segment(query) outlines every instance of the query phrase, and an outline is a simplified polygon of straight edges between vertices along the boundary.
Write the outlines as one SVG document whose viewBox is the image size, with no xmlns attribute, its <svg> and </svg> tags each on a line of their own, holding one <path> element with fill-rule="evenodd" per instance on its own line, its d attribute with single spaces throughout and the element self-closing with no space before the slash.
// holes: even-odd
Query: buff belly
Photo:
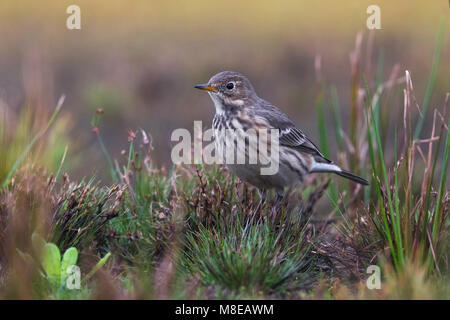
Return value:
<svg viewBox="0 0 450 320">
<path fill-rule="evenodd" d="M 251 164 L 247 163 L 243 164 L 231 164 L 224 161 L 231 172 L 237 176 L 242 180 L 251 184 L 261 189 L 275 189 L 281 193 L 285 187 L 291 187 L 301 183 L 308 172 L 304 167 L 300 166 L 296 158 L 292 158 L 289 156 L 282 156 L 278 162 L 278 170 L 272 175 L 266 175 L 262 174 L 262 168 L 266 168 L 270 165 L 264 165 L 260 163 L 256 164 Z"/>
</svg>

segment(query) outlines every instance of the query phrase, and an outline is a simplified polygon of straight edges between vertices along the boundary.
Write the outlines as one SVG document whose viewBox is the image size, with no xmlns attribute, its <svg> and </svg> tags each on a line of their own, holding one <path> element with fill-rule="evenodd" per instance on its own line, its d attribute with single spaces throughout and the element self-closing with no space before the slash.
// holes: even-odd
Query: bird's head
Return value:
<svg viewBox="0 0 450 320">
<path fill-rule="evenodd" d="M 245 106 L 245 102 L 252 98 L 257 97 L 253 87 L 248 79 L 244 76 L 236 72 L 228 71 L 224 71 L 213 76 L 206 84 L 196 85 L 195 88 L 207 91 L 213 100 L 218 111 L 222 110 L 228 107 L 241 107 Z"/>
</svg>

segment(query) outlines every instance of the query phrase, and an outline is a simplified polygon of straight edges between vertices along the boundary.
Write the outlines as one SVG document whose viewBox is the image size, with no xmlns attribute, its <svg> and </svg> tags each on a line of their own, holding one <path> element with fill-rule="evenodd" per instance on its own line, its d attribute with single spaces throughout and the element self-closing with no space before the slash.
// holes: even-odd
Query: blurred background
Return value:
<svg viewBox="0 0 450 320">
<path fill-rule="evenodd" d="M 318 143 L 315 104 L 318 86 L 314 64 L 316 54 L 321 56 L 321 77 L 326 83 L 336 86 L 345 128 L 350 101 L 351 73 L 349 54 L 354 48 L 356 34 L 362 31 L 364 64 L 371 63 L 375 74 L 377 61 L 383 58 L 383 78 L 387 80 L 393 66 L 399 62 L 401 76 L 406 68 L 411 72 L 418 103 L 422 102 L 430 74 L 440 23 L 450 13 L 448 0 L 419 1 L 415 0 L 281 1 L 276 7 L 273 1 L 229 1 L 71 0 L 1 0 L 0 5 L 0 108 L 5 112 L 12 126 L 24 107 L 29 106 L 36 110 L 34 120 L 46 122 L 61 95 L 67 95 L 63 108 L 64 128 L 69 134 L 68 165 L 76 177 L 95 175 L 108 179 L 104 158 L 92 129 L 91 120 L 98 107 L 104 110 L 100 132 L 113 158 L 119 158 L 121 150 L 127 148 L 128 129 L 144 129 L 153 137 L 154 159 L 158 164 L 170 166 L 171 134 L 174 129 L 183 127 L 193 131 L 193 120 L 203 120 L 206 127 L 210 125 L 214 112 L 212 103 L 206 94 L 193 89 L 193 85 L 206 82 L 215 73 L 225 70 L 238 71 L 248 76 L 260 96 L 280 107 Z M 450 49 L 448 44 L 449 26 L 447 22 L 439 68 L 430 107 L 442 106 L 445 94 L 450 88 Z M 381 30 L 369 31 L 366 27 L 366 7 L 376 3 L 381 9 Z M 81 7 L 81 30 L 67 30 L 66 25 L 66 9 L 71 3 Z M 392 98 L 391 107 L 398 106 L 397 112 L 403 108 L 402 84 Z M 366 50 L 368 37 L 373 39 L 371 50 Z"/>
</svg>

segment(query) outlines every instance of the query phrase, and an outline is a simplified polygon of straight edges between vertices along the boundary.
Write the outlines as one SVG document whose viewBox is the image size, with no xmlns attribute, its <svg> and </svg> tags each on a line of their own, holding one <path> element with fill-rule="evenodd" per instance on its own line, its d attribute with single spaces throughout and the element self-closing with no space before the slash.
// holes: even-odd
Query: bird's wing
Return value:
<svg viewBox="0 0 450 320">
<path fill-rule="evenodd" d="M 311 154 L 327 162 L 331 162 L 330 160 L 326 159 L 319 149 L 301 130 L 296 127 L 286 114 L 285 114 L 277 108 L 268 103 L 264 105 L 264 107 L 254 111 L 256 116 L 263 118 L 270 128 L 279 129 L 279 141 L 280 145 L 289 146 L 287 147 L 297 148 L 304 152 Z"/>
<path fill-rule="evenodd" d="M 323 155 L 315 144 L 299 129 L 294 126 L 288 127 L 284 129 L 280 129 L 279 134 L 279 141 L 280 145 L 289 146 L 287 147 L 297 148 L 304 152 L 311 154 L 315 156 L 316 161 L 318 160 L 321 162 L 326 162 L 330 163 L 331 161 L 329 160 Z"/>
<path fill-rule="evenodd" d="M 301 147 L 311 149 L 311 151 L 320 153 L 317 146 L 310 140 L 308 138 L 302 131 L 294 126 L 292 126 L 282 129 L 280 129 L 279 134 L 280 135 L 279 140 L 281 145 L 293 147 Z"/>
</svg>

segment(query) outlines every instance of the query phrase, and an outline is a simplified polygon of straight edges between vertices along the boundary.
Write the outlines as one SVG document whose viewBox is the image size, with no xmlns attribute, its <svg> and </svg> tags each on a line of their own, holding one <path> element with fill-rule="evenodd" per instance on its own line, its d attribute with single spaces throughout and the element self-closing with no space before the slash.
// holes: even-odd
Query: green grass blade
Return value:
<svg viewBox="0 0 450 320">
<path fill-rule="evenodd" d="M 443 20 L 440 25 L 437 40 L 437 45 L 434 53 L 431 71 L 426 91 L 422 108 L 422 116 L 419 117 L 414 133 L 414 139 L 418 139 L 420 136 L 427 111 L 430 103 L 437 76 L 440 59 L 441 54 L 444 41 L 445 30 L 446 22 L 447 21 Z"/>
<path fill-rule="evenodd" d="M 342 135 L 343 130 L 342 129 L 342 122 L 340 114 L 340 110 L 339 99 L 336 87 L 333 86 L 331 89 L 331 107 L 334 124 L 335 129 L 336 133 L 336 138 L 339 150 L 342 151 L 343 149 L 344 143 Z"/>
<path fill-rule="evenodd" d="M 385 210 L 383 198 L 381 194 L 381 186 L 378 180 L 378 172 L 375 160 L 375 152 L 372 143 L 373 143 L 372 130 L 375 136 L 378 150 L 378 157 L 381 164 L 384 181 L 387 191 L 388 200 L 391 213 L 393 212 L 390 194 L 389 187 L 384 159 L 378 127 L 375 121 L 374 116 L 373 107 L 371 103 L 371 94 L 367 82 L 364 80 L 368 99 L 366 117 L 368 138 L 369 152 L 375 183 L 379 205 L 385 230 L 385 236 L 387 239 L 391 252 L 394 263 L 397 269 L 400 267 L 401 263 L 400 257 L 398 257 L 399 252 L 395 249 Z M 370 117 L 371 121 L 369 121 L 369 113 Z"/>
<path fill-rule="evenodd" d="M 39 131 L 16 160 L 7 175 L 2 184 L 2 188 L 6 188 L 10 180 L 14 173 L 22 163 L 31 150 L 34 145 L 47 131 L 51 126 L 55 120 L 65 100 L 65 96 L 63 95 L 59 99 L 56 107 L 50 119 L 47 123 L 46 127 Z"/>
<path fill-rule="evenodd" d="M 443 164 L 441 176 L 441 180 L 435 213 L 434 221 L 433 225 L 432 234 L 433 244 L 436 244 L 438 232 L 439 228 L 440 230 L 442 211 L 443 209 L 442 204 L 442 200 L 444 195 L 446 191 L 446 183 L 448 164 L 449 160 L 450 140 L 450 130 L 447 130 L 446 144 L 445 144 Z M 448 126 L 450 126 L 450 119 L 448 122 Z"/>
</svg>

